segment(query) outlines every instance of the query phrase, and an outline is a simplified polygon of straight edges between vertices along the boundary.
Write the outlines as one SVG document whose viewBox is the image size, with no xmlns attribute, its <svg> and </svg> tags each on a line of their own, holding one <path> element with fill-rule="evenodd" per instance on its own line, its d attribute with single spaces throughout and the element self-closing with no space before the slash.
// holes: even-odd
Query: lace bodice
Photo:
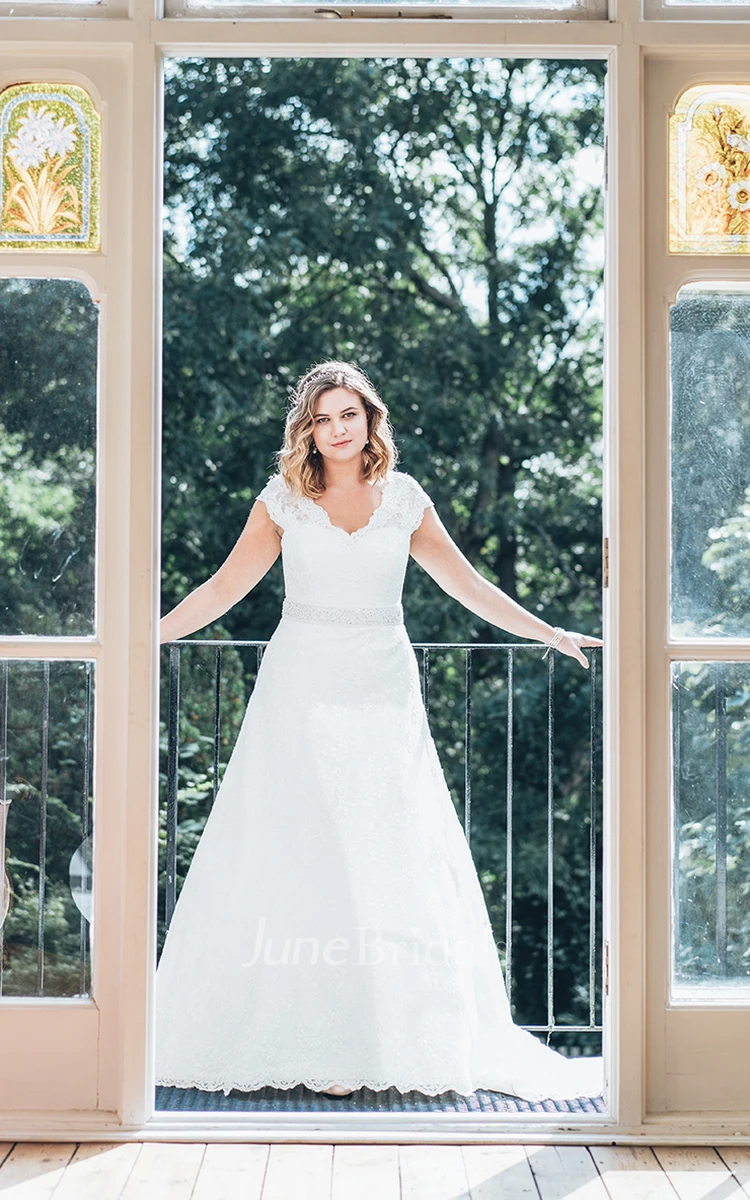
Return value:
<svg viewBox="0 0 750 1200">
<path fill-rule="evenodd" d="M 272 476 L 257 497 L 265 504 L 273 521 L 282 528 L 282 558 L 286 597 L 295 603 L 340 608 L 370 606 L 392 606 L 400 603 L 412 534 L 421 523 L 423 511 L 434 503 L 418 482 L 406 472 L 390 471 L 384 482 L 373 486 L 382 489 L 381 501 L 365 525 L 351 534 L 332 523 L 325 509 L 308 497 L 294 498 L 281 474 Z"/>
</svg>

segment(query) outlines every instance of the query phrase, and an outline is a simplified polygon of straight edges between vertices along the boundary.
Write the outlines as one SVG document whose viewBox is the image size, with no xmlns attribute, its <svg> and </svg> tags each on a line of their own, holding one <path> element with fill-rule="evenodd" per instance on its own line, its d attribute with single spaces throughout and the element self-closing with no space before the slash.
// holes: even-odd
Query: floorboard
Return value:
<svg viewBox="0 0 750 1200">
<path fill-rule="evenodd" d="M 651 1148 L 639 1146 L 597 1146 L 591 1148 L 590 1152 L 600 1174 L 610 1200 L 676 1200 L 676 1192 Z"/>
<path fill-rule="evenodd" d="M 7 1191 L 16 1200 L 16 1196 L 21 1200 L 47 1200 L 61 1181 L 67 1166 L 77 1149 L 74 1143 L 16 1143 L 0 1167 L 0 1193 Z"/>
<path fill-rule="evenodd" d="M 331 1191 L 333 1156 L 333 1145 L 275 1143 L 270 1146 L 268 1165 L 262 1192 L 262 1200 L 290 1200 L 295 1197 L 302 1197 L 306 1200 L 329 1200 Z"/>
<path fill-rule="evenodd" d="M 537 1146 L 474 1144 L 469 1145 L 253 1143 L 0 1143 L 0 1200 L 85 1200 L 290 1200 L 299 1196 L 307 1200 L 497 1200 L 750 1200 L 750 1146 L 697 1147 Z"/>
<path fill-rule="evenodd" d="M 462 1147 L 464 1161 L 470 1192 L 471 1200 L 539 1200 L 539 1192 L 531 1170 L 526 1152 L 522 1146 L 467 1145 Z"/>
<path fill-rule="evenodd" d="M 121 1194 L 122 1200 L 172 1200 L 190 1200 L 206 1149 L 205 1144 L 189 1143 L 154 1143 L 143 1144 L 132 1171 Z"/>
<path fill-rule="evenodd" d="M 680 1200 L 745 1200 L 750 1193 L 746 1192 L 714 1148 L 706 1147 L 656 1147 L 654 1152 L 664 1172 L 670 1181 Z"/>
<path fill-rule="evenodd" d="M 588 1148 L 573 1146 L 528 1146 L 527 1151 L 528 1160 L 542 1200 L 608 1200 L 607 1193 Z"/>
<path fill-rule="evenodd" d="M 359 1200 L 400 1200 L 399 1147 L 394 1145 L 367 1145 L 339 1144 L 334 1147 L 333 1160 L 333 1179 L 331 1200 L 350 1200 L 355 1197 Z"/>
<path fill-rule="evenodd" d="M 406 1145 L 399 1147 L 399 1158 L 401 1182 L 401 1200 L 469 1200 L 470 1194 L 461 1145 Z"/>
<path fill-rule="evenodd" d="M 191 1200 L 254 1200 L 261 1200 L 269 1153 L 269 1146 L 251 1143 L 216 1143 L 207 1145 L 201 1162 Z"/>
</svg>

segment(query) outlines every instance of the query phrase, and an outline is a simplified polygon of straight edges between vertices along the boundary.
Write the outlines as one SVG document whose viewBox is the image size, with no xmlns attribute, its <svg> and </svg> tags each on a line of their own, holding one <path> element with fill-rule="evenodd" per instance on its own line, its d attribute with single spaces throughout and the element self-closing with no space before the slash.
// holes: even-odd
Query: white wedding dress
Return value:
<svg viewBox="0 0 750 1200">
<path fill-rule="evenodd" d="M 531 1099 L 597 1096 L 602 1092 L 602 1058 L 565 1058 L 513 1023 L 481 885 L 438 759 L 421 696 L 417 661 L 403 622 L 401 595 L 412 535 L 431 499 L 411 475 L 393 470 L 379 488 L 381 502 L 366 525 L 351 535 L 331 522 L 325 510 L 309 498 L 294 500 L 280 474 L 272 477 L 258 496 L 280 528 L 286 596 L 280 622 L 268 643 L 234 749 L 173 914 L 156 975 L 156 1083 L 213 1090 L 334 1086 L 436 1094 L 490 1089 Z"/>
</svg>

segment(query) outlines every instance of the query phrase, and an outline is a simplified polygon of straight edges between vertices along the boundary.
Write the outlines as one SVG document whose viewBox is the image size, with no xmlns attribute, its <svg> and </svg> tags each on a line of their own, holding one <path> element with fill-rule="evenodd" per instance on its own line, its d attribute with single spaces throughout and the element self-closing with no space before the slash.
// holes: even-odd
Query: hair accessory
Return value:
<svg viewBox="0 0 750 1200">
<path fill-rule="evenodd" d="M 561 627 L 554 627 L 554 635 L 550 642 L 547 645 L 547 649 L 543 655 L 543 659 L 547 658 L 550 652 L 555 650 L 564 636 L 566 636 L 566 631 Z"/>
</svg>

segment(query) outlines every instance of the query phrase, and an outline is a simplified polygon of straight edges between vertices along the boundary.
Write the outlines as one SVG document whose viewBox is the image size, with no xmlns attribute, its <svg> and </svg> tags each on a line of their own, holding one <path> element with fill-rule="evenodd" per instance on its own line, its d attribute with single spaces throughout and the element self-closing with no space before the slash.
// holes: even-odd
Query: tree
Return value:
<svg viewBox="0 0 750 1200">
<path fill-rule="evenodd" d="M 313 362 L 325 357 L 353 358 L 368 370 L 390 404 L 405 466 L 428 485 L 454 535 L 471 560 L 511 595 L 533 596 L 549 613 L 590 626 L 597 624 L 599 538 L 590 535 L 598 514 L 598 460 L 594 452 L 600 429 L 600 189 L 582 168 L 597 156 L 602 127 L 602 64 L 480 60 L 312 60 L 188 61 L 172 64 L 167 83 L 165 434 L 165 606 L 219 565 L 272 465 L 290 383 Z M 415 578 L 415 635 L 496 637 L 420 578 Z M 270 611 L 261 594 L 226 621 L 232 631 L 266 635 Z"/>
<path fill-rule="evenodd" d="M 403 465 L 427 487 L 460 547 L 486 576 L 554 621 L 595 631 L 599 622 L 600 374 L 602 63 L 479 60 L 314 60 L 179 61 L 167 72 L 164 412 L 164 608 L 169 608 L 220 565 L 273 466 L 290 386 L 310 364 L 327 357 L 352 358 L 367 370 L 390 406 Z M 558 1014 L 585 1021 L 588 950 L 588 694 L 578 670 L 559 674 L 556 784 Z M 519 674 L 516 808 L 516 993 L 518 1019 L 533 1020 L 545 970 L 546 842 L 546 673 L 537 668 Z M 475 659 L 473 851 L 500 941 L 504 917 L 504 667 L 497 655 Z M 463 663 L 456 651 L 433 657 L 431 722 L 456 807 L 463 812 Z M 413 640 L 507 640 L 507 635 L 466 613 L 416 568 L 408 573 L 404 602 Z M 277 621 L 282 580 L 276 569 L 211 632 L 247 638 L 268 636 Z M 188 804 L 185 838 L 200 832 L 201 808 Z M 192 756 L 191 772 L 208 766 L 208 747 Z"/>
</svg>

